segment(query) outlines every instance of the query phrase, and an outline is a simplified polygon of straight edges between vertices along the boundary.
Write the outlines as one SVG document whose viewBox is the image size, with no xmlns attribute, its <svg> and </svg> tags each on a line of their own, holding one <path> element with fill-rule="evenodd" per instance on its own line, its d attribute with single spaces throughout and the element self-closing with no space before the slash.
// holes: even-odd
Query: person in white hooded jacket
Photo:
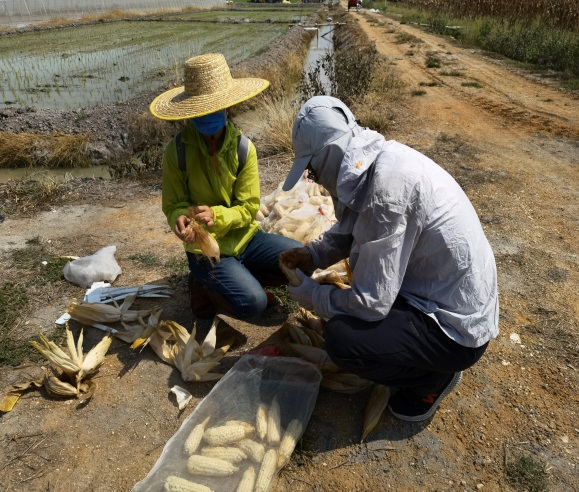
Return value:
<svg viewBox="0 0 579 492">
<path fill-rule="evenodd" d="M 333 199 L 338 222 L 315 242 L 281 253 L 280 260 L 296 271 L 302 285 L 288 288 L 291 297 L 327 320 L 324 334 L 328 355 L 339 366 L 362 377 L 394 388 L 388 409 L 398 419 L 417 422 L 431 418 L 441 402 L 459 383 L 463 371 L 477 362 L 485 351 L 490 340 L 498 336 L 498 299 L 496 267 L 493 253 L 473 206 L 457 182 L 435 162 L 413 149 L 359 125 L 349 108 L 338 99 L 327 96 L 315 96 L 303 104 L 293 125 L 292 142 L 296 158 L 283 186 L 284 191 L 291 189 L 304 173 L 327 189 Z M 319 284 L 303 273 L 326 267 L 348 257 L 353 275 L 351 290 Z"/>
</svg>

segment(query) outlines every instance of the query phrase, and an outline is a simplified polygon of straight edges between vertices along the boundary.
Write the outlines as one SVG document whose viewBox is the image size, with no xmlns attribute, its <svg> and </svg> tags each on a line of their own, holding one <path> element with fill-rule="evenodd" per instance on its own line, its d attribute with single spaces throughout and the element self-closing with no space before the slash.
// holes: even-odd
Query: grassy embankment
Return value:
<svg viewBox="0 0 579 492">
<path fill-rule="evenodd" d="M 452 37 L 466 46 L 476 47 L 499 54 L 522 64 L 524 68 L 556 71 L 563 87 L 572 90 L 579 90 L 579 3 L 574 0 L 539 0 L 535 2 L 529 2 L 525 0 L 478 0 L 474 2 L 466 2 L 459 0 L 408 0 L 403 2 L 393 1 L 370 1 L 366 0 L 363 7 L 381 9 L 384 14 L 404 23 L 414 23 L 422 25 L 436 33 Z"/>
</svg>

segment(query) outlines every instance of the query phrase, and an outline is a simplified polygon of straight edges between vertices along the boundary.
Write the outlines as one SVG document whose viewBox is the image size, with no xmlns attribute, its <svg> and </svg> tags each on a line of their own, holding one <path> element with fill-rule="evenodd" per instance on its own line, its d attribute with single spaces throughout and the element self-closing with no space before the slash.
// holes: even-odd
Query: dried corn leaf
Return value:
<svg viewBox="0 0 579 492">
<path fill-rule="evenodd" d="M 337 392 L 349 394 L 357 393 L 364 390 L 373 384 L 371 381 L 350 373 L 328 373 L 323 375 L 321 386 L 327 389 Z"/>
<path fill-rule="evenodd" d="M 338 372 L 339 368 L 336 364 L 332 362 L 325 350 L 316 347 L 290 343 L 291 348 L 299 354 L 304 359 L 316 365 L 322 373 L 329 372 Z"/>
<path fill-rule="evenodd" d="M 98 302 L 94 303 L 90 303 L 74 299 L 69 305 L 66 310 L 70 316 L 81 323 L 88 325 L 92 325 L 96 323 L 102 323 L 109 324 L 119 322 L 132 322 L 137 321 L 139 317 L 143 317 L 149 315 L 152 310 L 131 310 L 129 309 L 137 296 L 137 292 L 132 295 L 126 297 L 121 307 L 113 299 L 113 305 Z"/>
<path fill-rule="evenodd" d="M 364 417 L 362 438 L 361 443 L 365 440 L 369 433 L 374 429 L 387 405 L 390 397 L 390 391 L 389 387 L 377 383 L 374 387 L 366 408 Z"/>
</svg>

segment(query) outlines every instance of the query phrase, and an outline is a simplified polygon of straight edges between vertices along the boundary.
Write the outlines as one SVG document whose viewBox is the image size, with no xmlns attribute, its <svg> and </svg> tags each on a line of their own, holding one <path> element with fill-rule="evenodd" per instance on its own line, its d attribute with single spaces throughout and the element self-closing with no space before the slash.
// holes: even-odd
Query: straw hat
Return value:
<svg viewBox="0 0 579 492">
<path fill-rule="evenodd" d="M 190 58 L 185 62 L 184 79 L 184 86 L 178 87 L 165 92 L 154 99 L 150 106 L 150 110 L 153 115 L 164 120 L 178 120 L 202 116 L 231 106 L 249 99 L 266 89 L 269 85 L 268 80 L 256 78 L 232 78 L 227 62 L 222 54 L 206 54 Z"/>
</svg>

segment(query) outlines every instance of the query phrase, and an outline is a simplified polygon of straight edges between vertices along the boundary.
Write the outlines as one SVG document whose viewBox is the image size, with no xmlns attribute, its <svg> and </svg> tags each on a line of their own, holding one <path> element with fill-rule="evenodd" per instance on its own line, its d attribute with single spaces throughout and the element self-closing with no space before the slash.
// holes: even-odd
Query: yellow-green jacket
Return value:
<svg viewBox="0 0 579 492">
<path fill-rule="evenodd" d="M 256 149 L 250 141 L 246 163 L 238 175 L 237 141 L 241 132 L 228 120 L 222 147 L 218 153 L 218 162 L 219 174 L 214 171 L 211 157 L 205 143 L 199 133 L 189 123 L 182 131 L 181 141 L 185 146 L 186 172 L 179 170 L 175 138 L 166 147 L 163 162 L 162 195 L 162 209 L 172 230 L 178 217 L 187 214 L 189 206 L 206 205 L 212 208 L 214 215 L 214 225 L 208 229 L 218 242 L 222 256 L 239 256 L 260 227 L 255 218 L 260 206 L 260 191 Z M 193 245 L 184 243 L 185 250 L 194 253 L 201 254 L 200 250 Z"/>
</svg>

